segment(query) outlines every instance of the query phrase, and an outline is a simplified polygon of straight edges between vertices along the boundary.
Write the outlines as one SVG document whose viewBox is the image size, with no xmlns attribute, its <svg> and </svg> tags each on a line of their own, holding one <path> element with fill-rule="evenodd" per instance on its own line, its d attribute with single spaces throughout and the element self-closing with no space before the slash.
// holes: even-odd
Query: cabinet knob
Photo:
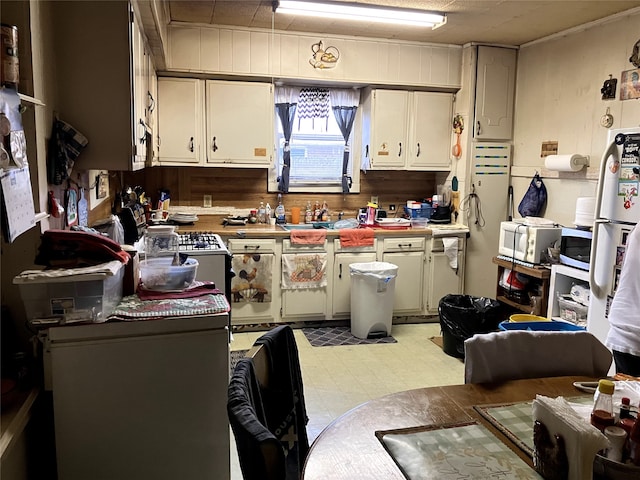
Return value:
<svg viewBox="0 0 640 480">
<path fill-rule="evenodd" d="M 190 152 L 194 152 L 194 137 L 190 137 L 189 145 L 188 148 Z"/>
<path fill-rule="evenodd" d="M 421 152 L 420 151 L 420 143 L 417 143 L 417 152 L 416 156 L 419 157 Z"/>
<path fill-rule="evenodd" d="M 217 144 L 216 143 L 216 138 L 215 135 L 212 139 L 212 147 L 213 152 L 216 152 L 218 148 Z"/>
<path fill-rule="evenodd" d="M 402 154 L 402 144 L 403 143 L 399 142 L 399 151 L 398 156 L 400 157 Z"/>
<path fill-rule="evenodd" d="M 480 135 L 481 133 L 481 125 L 479 121 L 477 121 L 476 124 L 476 135 Z"/>
</svg>

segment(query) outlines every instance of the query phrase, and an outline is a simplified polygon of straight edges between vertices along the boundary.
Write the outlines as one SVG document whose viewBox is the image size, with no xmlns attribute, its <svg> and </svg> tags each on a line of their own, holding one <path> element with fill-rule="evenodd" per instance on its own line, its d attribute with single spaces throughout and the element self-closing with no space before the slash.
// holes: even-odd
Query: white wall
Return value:
<svg viewBox="0 0 640 480">
<path fill-rule="evenodd" d="M 640 99 L 619 101 L 621 71 L 635 68 L 629 61 L 633 46 L 638 40 L 640 32 L 640 10 L 636 9 L 634 15 L 618 16 L 581 31 L 522 47 L 519 51 L 516 91 L 512 180 L 515 192 L 516 208 L 536 170 L 541 173 L 549 195 L 545 216 L 565 225 L 573 226 L 576 197 L 594 195 L 601 156 L 606 144 L 607 130 L 599 124 L 608 107 L 614 118 L 612 129 L 640 125 Z M 542 141 L 558 141 L 558 154 L 579 153 L 591 156 L 590 168 L 577 173 L 548 172 L 543 168 L 544 162 L 540 155 Z M 600 90 L 610 74 L 619 80 L 615 100 L 602 100 Z"/>
</svg>

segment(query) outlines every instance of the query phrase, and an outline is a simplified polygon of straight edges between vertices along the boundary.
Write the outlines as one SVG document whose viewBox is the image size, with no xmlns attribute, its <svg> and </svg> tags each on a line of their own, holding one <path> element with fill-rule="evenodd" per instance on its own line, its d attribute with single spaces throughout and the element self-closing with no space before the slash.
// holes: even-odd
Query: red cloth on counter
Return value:
<svg viewBox="0 0 640 480">
<path fill-rule="evenodd" d="M 144 284 L 141 283 L 137 290 L 137 294 L 140 299 L 144 301 L 149 300 L 178 299 L 183 298 L 192 298 L 212 294 L 222 294 L 222 292 L 216 288 L 215 283 L 209 282 L 194 281 L 187 289 L 178 292 L 166 291 L 155 291 L 144 288 Z"/>
<path fill-rule="evenodd" d="M 339 229 L 341 246 L 342 247 L 374 246 L 375 233 L 373 229 L 365 228 L 356 228 L 352 229 Z"/>
<path fill-rule="evenodd" d="M 130 260 L 130 254 L 123 250 L 120 244 L 105 236 L 81 231 L 59 230 L 54 229 L 45 231 L 42 235 L 38 254 L 34 263 L 52 268 L 74 268 L 84 266 L 98 265 L 113 260 L 118 260 L 126 265 Z"/>
<path fill-rule="evenodd" d="M 290 239 L 293 244 L 304 244 L 315 245 L 322 244 L 326 241 L 326 237 L 327 233 L 326 229 L 313 229 L 309 230 L 294 230 L 290 232 Z"/>
</svg>

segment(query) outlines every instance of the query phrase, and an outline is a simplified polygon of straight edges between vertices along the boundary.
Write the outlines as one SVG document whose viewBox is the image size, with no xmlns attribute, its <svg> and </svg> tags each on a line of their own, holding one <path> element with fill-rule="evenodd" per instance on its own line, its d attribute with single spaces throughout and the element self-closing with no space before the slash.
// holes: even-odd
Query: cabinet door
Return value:
<svg viewBox="0 0 640 480">
<path fill-rule="evenodd" d="M 407 169 L 414 170 L 440 170 L 450 168 L 452 124 L 452 113 L 453 95 L 446 93 L 424 92 L 413 92 L 411 109 L 409 130 L 410 134 L 407 147 Z"/>
<path fill-rule="evenodd" d="M 147 137 L 146 105 L 148 78 L 145 50 L 144 39 L 143 35 L 134 16 L 131 25 L 131 32 L 132 54 L 131 56 L 133 89 L 133 143 L 134 169 L 138 166 L 143 167 L 145 163 L 147 152 L 147 147 L 146 143 Z"/>
<path fill-rule="evenodd" d="M 505 48 L 479 46 L 478 50 L 476 88 L 475 121 L 474 135 L 475 139 L 498 140 L 507 140 L 511 138 L 512 132 L 516 63 L 516 50 Z"/>
<path fill-rule="evenodd" d="M 349 314 L 351 310 L 351 282 L 349 265 L 352 263 L 367 262 L 372 262 L 376 261 L 376 252 L 362 253 L 345 253 L 335 254 L 334 260 L 333 279 L 332 286 L 333 290 L 332 301 L 332 312 L 334 316 L 337 315 Z"/>
<path fill-rule="evenodd" d="M 393 314 L 402 313 L 417 313 L 422 311 L 424 284 L 424 252 L 393 252 L 391 253 L 383 253 L 382 257 L 382 261 L 391 263 L 399 267 L 395 281 L 394 302 Z"/>
<path fill-rule="evenodd" d="M 206 81 L 206 132 L 206 158 L 208 164 L 230 163 L 242 167 L 269 167 L 272 159 L 274 140 L 273 124 L 275 113 L 272 88 L 270 84 L 259 83 Z"/>
<path fill-rule="evenodd" d="M 199 164 L 203 156 L 202 150 L 203 100 L 203 81 L 194 79 L 172 78 L 159 78 L 158 83 L 158 119 L 159 141 L 159 164 Z"/>
<path fill-rule="evenodd" d="M 370 143 L 368 147 L 371 160 L 371 169 L 404 169 L 406 160 L 408 121 L 408 91 L 375 90 L 372 95 L 370 126 L 371 132 Z"/>
<path fill-rule="evenodd" d="M 462 252 L 458 252 L 457 258 L 458 268 L 456 269 L 451 268 L 448 257 L 443 253 L 430 253 L 430 259 L 428 281 L 429 281 L 428 310 L 431 312 L 437 312 L 440 299 L 446 295 L 451 294 L 461 294 L 463 283 L 463 264 L 464 258 Z"/>
</svg>

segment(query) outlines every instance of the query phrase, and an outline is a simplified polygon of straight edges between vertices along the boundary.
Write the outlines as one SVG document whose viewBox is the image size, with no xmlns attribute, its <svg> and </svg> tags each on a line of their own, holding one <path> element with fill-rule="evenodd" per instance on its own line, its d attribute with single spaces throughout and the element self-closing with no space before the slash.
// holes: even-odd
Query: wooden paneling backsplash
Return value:
<svg viewBox="0 0 640 480">
<path fill-rule="evenodd" d="M 274 209 L 277 203 L 277 193 L 267 193 L 267 169 L 218 168 L 196 167 L 153 167 L 137 172 L 125 172 L 124 180 L 127 185 L 142 185 L 155 203 L 158 198 L 158 192 L 162 189 L 168 189 L 171 194 L 171 205 L 202 206 L 204 194 L 212 195 L 212 206 L 232 206 L 238 208 L 257 208 L 260 201 L 269 202 Z M 288 211 L 291 206 L 305 207 L 307 201 L 327 201 L 331 212 L 345 211 L 350 212 L 366 205 L 372 195 L 378 196 L 381 208 L 387 209 L 390 203 L 400 207 L 408 200 L 418 200 L 425 197 L 429 197 L 436 192 L 436 177 L 434 172 L 400 171 L 370 171 L 361 174 L 361 192 L 357 194 L 330 194 L 288 193 L 283 196 L 283 201 Z"/>
</svg>

